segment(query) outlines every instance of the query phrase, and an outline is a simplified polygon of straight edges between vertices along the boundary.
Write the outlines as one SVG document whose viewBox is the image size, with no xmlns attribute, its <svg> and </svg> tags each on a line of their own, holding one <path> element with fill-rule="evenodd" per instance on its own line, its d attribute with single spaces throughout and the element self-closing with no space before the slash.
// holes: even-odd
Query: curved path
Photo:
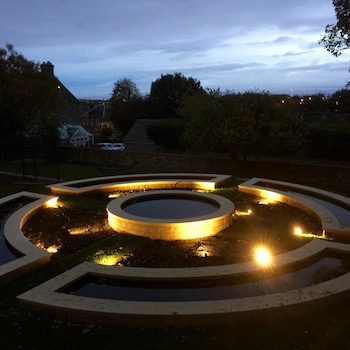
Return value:
<svg viewBox="0 0 350 350">
<path fill-rule="evenodd" d="M 60 194 L 80 195 L 97 192 L 125 191 L 151 189 L 169 189 L 173 188 L 182 189 L 190 189 L 213 190 L 232 178 L 228 175 L 181 173 L 158 173 L 154 174 L 144 174 L 124 175 L 104 177 L 93 178 L 81 180 L 77 180 L 46 186 L 55 193 Z"/>
<path fill-rule="evenodd" d="M 18 258 L 5 264 L 0 265 L 0 284 L 6 283 L 37 267 L 50 261 L 51 254 L 45 250 L 39 248 L 27 240 L 22 232 L 22 228 L 26 221 L 37 211 L 50 205 L 58 199 L 55 197 L 29 192 L 20 192 L 15 194 L 0 198 L 0 207 L 6 207 L 6 204 L 25 198 L 26 199 L 32 199 L 33 201 L 15 212 L 7 219 L 4 228 L 4 236 L 8 244 L 12 247 L 14 251 L 18 252 Z"/>
<path fill-rule="evenodd" d="M 259 272 L 264 273 L 264 269 L 253 262 L 207 267 L 166 269 L 109 267 L 88 263 L 83 263 L 74 268 L 19 296 L 19 300 L 29 306 L 53 313 L 95 322 L 138 322 L 143 323 L 145 319 L 160 324 L 165 324 L 203 322 L 209 322 L 229 316 L 268 310 L 278 310 L 285 307 L 292 307 L 307 302 L 316 301 L 349 291 L 350 287 L 350 273 L 345 273 L 335 278 L 299 289 L 251 297 L 201 301 L 183 301 L 173 302 L 118 300 L 117 296 L 114 300 L 81 296 L 68 294 L 63 292 L 65 288 L 87 276 L 139 281 L 141 285 L 143 280 L 154 281 L 182 281 L 239 277 Z M 331 207 L 327 207 L 317 200 L 317 196 L 322 196 L 323 200 L 327 198 L 333 202 L 341 203 L 345 206 L 349 203 L 349 199 L 332 193 L 300 185 L 280 182 L 264 179 L 252 179 L 240 185 L 239 189 L 243 192 L 250 193 L 272 201 L 277 201 L 296 206 L 318 217 L 324 230 L 328 232 L 339 232 L 350 235 L 350 231 L 346 226 L 342 226 L 338 217 Z M 350 254 L 350 245 L 324 240 L 314 240 L 299 248 L 274 257 L 274 263 L 268 268 L 277 270 L 301 264 L 306 264 L 319 255 L 329 251 L 345 254 Z M 98 183 L 94 189 L 92 184 L 81 188 L 83 193 L 99 190 L 104 191 L 111 184 L 104 185 L 100 183 L 101 179 L 93 180 Z M 71 183 L 58 189 L 57 185 L 51 187 L 55 193 L 64 190 L 66 194 Z M 285 186 L 289 191 L 281 190 L 280 186 Z M 270 188 L 278 185 L 278 189 Z M 301 190 L 304 194 L 296 193 Z M 90 180 L 84 180 L 85 184 Z"/>
</svg>

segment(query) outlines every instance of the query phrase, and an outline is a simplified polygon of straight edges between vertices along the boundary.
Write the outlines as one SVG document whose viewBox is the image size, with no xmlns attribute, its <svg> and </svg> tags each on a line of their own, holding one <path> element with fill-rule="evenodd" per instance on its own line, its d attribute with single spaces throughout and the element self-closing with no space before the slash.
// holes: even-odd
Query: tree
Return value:
<svg viewBox="0 0 350 350">
<path fill-rule="evenodd" d="M 324 36 L 320 42 L 324 44 L 325 48 L 330 52 L 337 57 L 337 56 L 341 55 L 341 51 L 348 49 L 350 46 L 350 4 L 349 0 L 333 0 L 333 4 L 335 9 L 337 20 L 337 24 L 330 24 L 326 26 Z"/>
<path fill-rule="evenodd" d="M 59 121 L 59 116 L 62 109 L 63 103 L 60 91 L 54 78 L 41 73 L 39 64 L 26 59 L 23 55 L 17 53 L 12 45 L 7 44 L 5 48 L 0 48 L 0 137 L 3 142 L 13 143 L 16 140 L 26 137 L 46 138 L 49 139 L 57 136 L 57 129 Z"/>
<path fill-rule="evenodd" d="M 348 0 L 333 0 L 333 4 L 335 9 L 337 20 L 337 24 L 327 25 L 325 30 L 325 34 L 321 42 L 325 45 L 326 49 L 336 56 L 340 55 L 342 50 L 346 49 L 350 47 L 350 4 Z"/>
<path fill-rule="evenodd" d="M 302 137 L 300 125 L 300 117 L 288 107 L 275 102 L 274 97 L 265 92 L 257 93 L 232 94 L 222 95 L 217 91 L 213 91 L 207 95 L 195 96 L 187 99 L 181 112 L 187 121 L 184 136 L 185 145 L 189 148 L 197 151 L 230 152 L 233 156 L 262 155 L 296 155 L 302 151 Z"/>
<path fill-rule="evenodd" d="M 111 118 L 116 128 L 117 128 L 123 137 L 132 126 L 136 120 L 138 118 L 143 114 L 142 110 L 144 102 L 138 89 L 135 83 L 129 79 L 124 78 L 119 80 L 115 83 L 111 99 L 110 98 L 111 106 Z"/>
<path fill-rule="evenodd" d="M 184 100 L 188 96 L 192 96 L 205 93 L 204 89 L 201 86 L 201 82 L 191 77 L 186 77 L 180 73 L 176 73 L 174 74 L 169 74 L 161 75 L 161 77 L 152 83 L 151 88 L 150 97 L 152 104 L 152 116 L 156 118 L 179 118 L 179 112 Z"/>
<path fill-rule="evenodd" d="M 126 102 L 132 99 L 138 98 L 142 97 L 136 85 L 132 80 L 125 78 L 121 79 L 120 79 L 115 83 L 114 88 L 112 94 L 111 100 L 118 100 L 122 102 Z"/>
<path fill-rule="evenodd" d="M 99 133 L 99 135 L 100 139 L 104 141 L 109 140 L 109 139 L 112 135 L 113 133 L 113 129 L 109 127 L 105 126 L 103 127 L 102 127 Z"/>
</svg>

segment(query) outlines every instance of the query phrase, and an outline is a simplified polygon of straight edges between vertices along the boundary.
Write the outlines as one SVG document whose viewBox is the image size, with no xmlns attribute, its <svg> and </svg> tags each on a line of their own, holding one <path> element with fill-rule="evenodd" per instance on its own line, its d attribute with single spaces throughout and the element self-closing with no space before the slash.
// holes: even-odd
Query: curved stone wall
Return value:
<svg viewBox="0 0 350 350">
<path fill-rule="evenodd" d="M 234 210 L 234 206 L 232 202 L 222 197 L 216 195 L 203 193 L 194 193 L 186 191 L 172 190 L 174 191 L 151 191 L 146 193 L 140 193 L 132 194 L 113 200 L 107 205 L 108 221 L 110 225 L 115 231 L 123 233 L 129 233 L 144 236 L 154 239 L 170 240 L 185 239 L 193 239 L 212 236 L 228 227 L 232 221 L 232 214 Z M 123 204 L 128 201 L 146 197 L 149 198 L 155 198 L 160 195 L 175 195 L 187 198 L 197 198 L 215 202 L 219 207 L 210 214 L 184 219 L 154 219 L 133 215 L 126 212 L 123 208 Z"/>
<path fill-rule="evenodd" d="M 151 302 L 116 300 L 71 295 L 61 292 L 64 288 L 85 276 L 89 275 L 137 280 L 167 281 L 171 280 L 184 281 L 202 279 L 215 279 L 225 277 L 239 277 L 246 274 L 264 272 L 265 268 L 278 270 L 287 267 L 292 268 L 297 265 L 309 261 L 326 250 L 350 254 L 350 245 L 343 243 L 338 243 L 327 240 L 315 240 L 295 250 L 275 256 L 270 267 L 262 267 L 253 261 L 249 262 L 230 265 L 189 268 L 123 268 L 103 266 L 90 263 L 84 263 L 29 291 L 19 296 L 19 300 L 27 306 L 71 318 L 76 318 L 88 321 L 108 323 L 109 322 L 134 322 L 144 324 L 169 325 L 189 323 L 210 323 L 219 319 L 223 320 L 236 315 L 254 314 L 268 310 L 276 310 L 297 306 L 307 302 L 322 300 L 350 291 L 350 272 L 329 280 L 299 289 L 253 297 L 219 300 L 188 302 L 161 302 L 156 300 Z M 341 229 L 343 233 L 350 234 L 350 230 L 346 227 L 341 227 L 336 215 L 330 210 L 305 197 L 285 191 L 273 189 L 257 185 L 258 181 L 274 181 L 263 179 L 252 179 L 239 186 L 241 191 L 257 195 L 270 200 L 283 202 L 300 208 L 316 216 L 322 224 L 323 229 L 327 231 Z M 327 197 L 338 201 L 349 202 L 348 198 L 327 192 Z M 319 194 L 314 188 L 302 187 L 310 193 Z M 302 185 L 287 184 L 296 188 Z"/>
</svg>

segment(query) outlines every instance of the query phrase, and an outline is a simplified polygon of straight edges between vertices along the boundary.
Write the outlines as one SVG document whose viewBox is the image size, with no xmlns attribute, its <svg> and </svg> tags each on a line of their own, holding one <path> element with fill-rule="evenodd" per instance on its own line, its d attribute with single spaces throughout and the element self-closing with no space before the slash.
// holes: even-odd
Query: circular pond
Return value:
<svg viewBox="0 0 350 350">
<path fill-rule="evenodd" d="M 192 218 L 197 216 L 206 215 L 218 209 L 220 205 L 214 201 L 209 201 L 205 198 L 197 196 L 194 198 L 188 196 L 174 195 L 157 195 L 159 196 L 145 197 L 143 196 L 135 199 L 129 200 L 122 205 L 122 209 L 128 213 L 142 217 L 160 219 L 179 219 Z"/>
<path fill-rule="evenodd" d="M 138 193 L 115 199 L 109 203 L 107 207 L 109 224 L 115 230 L 122 233 L 128 233 L 145 236 L 155 239 L 173 240 L 178 239 L 192 239 L 214 235 L 231 225 L 234 206 L 232 202 L 222 197 L 212 194 L 173 190 L 171 191 L 150 191 L 146 193 Z"/>
</svg>

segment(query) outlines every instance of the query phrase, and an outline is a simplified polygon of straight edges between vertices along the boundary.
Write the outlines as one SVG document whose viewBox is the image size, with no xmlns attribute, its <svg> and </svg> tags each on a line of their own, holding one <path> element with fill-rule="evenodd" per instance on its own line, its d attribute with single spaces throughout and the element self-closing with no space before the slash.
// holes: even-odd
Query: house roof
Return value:
<svg viewBox="0 0 350 350">
<path fill-rule="evenodd" d="M 71 139 L 74 137 L 89 137 L 93 135 L 90 133 L 80 125 L 72 125 L 67 123 L 63 123 L 59 128 L 60 138 L 63 139 Z"/>
<path fill-rule="evenodd" d="M 147 129 L 148 125 L 152 124 L 159 120 L 151 119 L 137 119 L 136 121 L 125 137 L 124 136 L 123 142 L 128 143 L 134 143 L 151 144 L 155 145 L 155 144 L 148 136 Z"/>
</svg>

